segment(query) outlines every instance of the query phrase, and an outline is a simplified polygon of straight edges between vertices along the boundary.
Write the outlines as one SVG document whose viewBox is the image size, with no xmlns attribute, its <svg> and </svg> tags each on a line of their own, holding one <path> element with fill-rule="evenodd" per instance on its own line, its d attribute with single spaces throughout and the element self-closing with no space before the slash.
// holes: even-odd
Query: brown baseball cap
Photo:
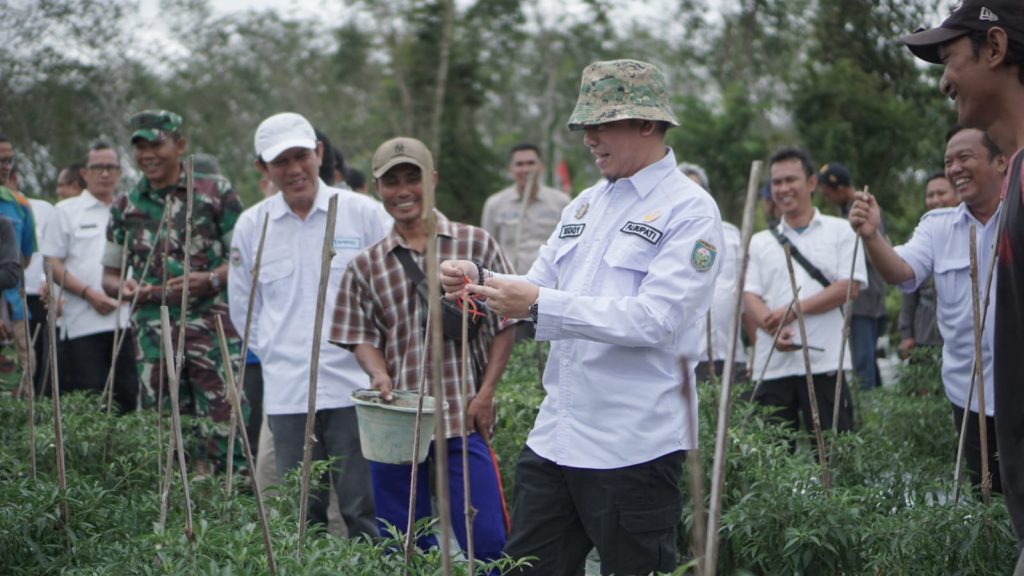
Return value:
<svg viewBox="0 0 1024 576">
<path fill-rule="evenodd" d="M 424 174 L 432 173 L 434 164 L 431 152 L 421 141 L 408 137 L 398 137 L 385 142 L 378 147 L 373 156 L 372 163 L 372 173 L 375 178 L 379 178 L 392 168 L 400 164 L 407 163 L 419 167 Z"/>
</svg>

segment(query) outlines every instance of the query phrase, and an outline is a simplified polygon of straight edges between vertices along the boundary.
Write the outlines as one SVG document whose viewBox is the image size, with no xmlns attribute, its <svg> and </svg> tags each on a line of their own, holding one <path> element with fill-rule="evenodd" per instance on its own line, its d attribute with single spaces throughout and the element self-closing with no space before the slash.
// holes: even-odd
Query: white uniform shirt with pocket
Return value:
<svg viewBox="0 0 1024 576">
<path fill-rule="evenodd" d="M 63 200 L 55 206 L 56 214 L 42 239 L 41 250 L 44 256 L 63 259 L 65 270 L 94 290 L 102 291 L 103 266 L 101 261 L 106 245 L 106 231 L 111 207 L 97 200 L 87 189 L 78 196 Z M 128 326 L 129 312 L 127 304 L 122 305 L 119 310 L 103 316 L 78 294 L 66 291 L 62 294 L 65 301 L 58 324 L 64 335 L 71 339 L 106 332 L 113 332 L 119 318 L 121 328 Z"/>
<path fill-rule="evenodd" d="M 984 224 L 977 220 L 967 208 L 963 202 L 956 207 L 932 210 L 924 214 L 908 243 L 895 248 L 898 255 L 913 269 L 915 278 L 899 286 L 904 292 L 914 292 L 930 275 L 935 277 L 936 301 L 938 327 L 944 343 L 942 350 L 942 379 L 947 396 L 952 403 L 961 408 L 965 407 L 974 357 L 974 323 L 971 290 L 969 241 L 971 223 L 976 225 L 976 239 L 980 306 L 984 307 L 986 282 L 992 251 L 996 242 L 1000 209 Z M 986 415 L 993 416 L 995 407 L 993 361 L 994 336 L 995 292 L 994 287 L 997 279 L 993 278 L 991 294 L 982 336 L 983 373 L 985 382 Z M 976 388 L 969 410 L 978 413 L 978 396 Z"/>
</svg>

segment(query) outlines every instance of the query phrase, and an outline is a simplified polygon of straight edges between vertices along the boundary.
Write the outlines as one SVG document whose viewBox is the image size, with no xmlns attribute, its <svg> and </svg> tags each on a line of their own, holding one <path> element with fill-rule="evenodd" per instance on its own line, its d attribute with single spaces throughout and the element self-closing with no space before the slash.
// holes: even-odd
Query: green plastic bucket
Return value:
<svg viewBox="0 0 1024 576">
<path fill-rule="evenodd" d="M 412 464 L 412 459 L 418 396 L 417 392 L 392 390 L 392 402 L 386 402 L 382 399 L 379 391 L 362 389 L 353 392 L 351 396 L 356 408 L 362 454 L 366 459 L 377 462 L 391 464 Z M 435 420 L 436 400 L 433 396 L 424 396 L 420 438 L 417 452 L 418 462 L 423 462 L 428 454 Z"/>
</svg>

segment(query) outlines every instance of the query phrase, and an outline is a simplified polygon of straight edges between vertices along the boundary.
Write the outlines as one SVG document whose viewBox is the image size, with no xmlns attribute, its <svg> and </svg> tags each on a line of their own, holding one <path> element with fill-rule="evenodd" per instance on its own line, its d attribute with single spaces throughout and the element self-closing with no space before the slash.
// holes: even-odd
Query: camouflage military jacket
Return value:
<svg viewBox="0 0 1024 576">
<path fill-rule="evenodd" d="M 179 181 L 173 186 L 155 190 L 145 176 L 129 193 L 117 197 L 111 206 L 111 215 L 106 233 L 107 246 L 102 265 L 119 269 L 123 245 L 128 250 L 127 263 L 139 284 L 162 285 L 163 281 L 183 274 L 186 218 L 186 177 L 183 169 Z M 233 228 L 243 209 L 239 197 L 226 179 L 196 174 L 194 181 L 193 218 L 190 264 L 190 271 L 210 271 L 227 262 Z M 190 299 L 189 318 L 199 317 L 218 304 L 224 304 L 224 292 L 213 298 Z M 138 321 L 159 313 L 159 303 L 140 303 Z M 157 234 L 166 207 L 169 214 L 169 230 L 162 230 Z M 176 320 L 181 313 L 177 306 L 171 306 L 171 317 Z M 140 277 L 152 252 L 152 261 L 145 276 Z"/>
</svg>

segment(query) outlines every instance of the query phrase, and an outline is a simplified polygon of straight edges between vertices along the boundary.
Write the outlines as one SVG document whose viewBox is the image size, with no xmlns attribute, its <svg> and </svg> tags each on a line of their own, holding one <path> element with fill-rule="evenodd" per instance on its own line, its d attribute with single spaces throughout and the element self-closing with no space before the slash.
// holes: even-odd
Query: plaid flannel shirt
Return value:
<svg viewBox="0 0 1024 576">
<path fill-rule="evenodd" d="M 396 247 L 409 247 L 393 228 L 387 237 L 355 257 L 350 263 L 342 279 L 335 308 L 330 341 L 351 351 L 359 344 L 369 344 L 382 351 L 394 389 L 416 391 L 421 379 L 420 366 L 426 366 L 423 378 L 426 395 L 437 396 L 429 367 L 423 361 L 429 351 L 424 339 L 424 325 L 427 308 L 418 296 L 411 279 L 394 253 Z M 438 211 L 437 215 L 438 257 L 440 261 L 455 259 L 475 259 L 494 272 L 511 273 L 512 269 L 495 240 L 481 228 L 450 221 Z M 460 437 L 460 416 L 474 396 L 479 382 L 470 382 L 468 396 L 463 398 L 461 386 L 461 344 L 445 338 L 442 369 L 442 380 L 449 405 L 445 421 L 446 438 Z M 517 321 L 502 319 L 489 310 L 478 336 L 470 345 L 470 356 L 477 369 L 470 368 L 470 379 L 483 372 L 491 342 L 496 334 Z M 425 271 L 425 255 L 409 249 L 414 261 Z"/>
</svg>

